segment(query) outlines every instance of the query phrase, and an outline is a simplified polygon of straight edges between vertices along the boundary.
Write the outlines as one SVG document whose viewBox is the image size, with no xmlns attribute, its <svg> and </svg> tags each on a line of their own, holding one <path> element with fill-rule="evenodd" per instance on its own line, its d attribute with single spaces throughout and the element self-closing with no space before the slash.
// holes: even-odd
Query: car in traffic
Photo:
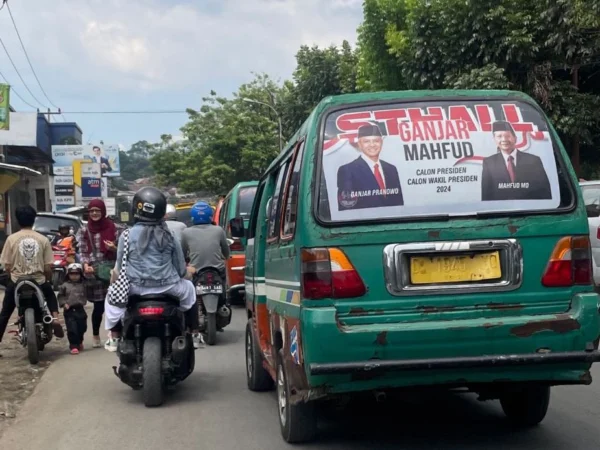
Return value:
<svg viewBox="0 0 600 450">
<path fill-rule="evenodd" d="M 71 228 L 71 233 L 75 235 L 83 225 L 83 221 L 77 216 L 73 215 L 49 212 L 39 212 L 36 217 L 33 228 L 33 230 L 45 235 L 51 242 L 59 232 L 59 226 L 64 223 L 68 224 Z"/>
<path fill-rule="evenodd" d="M 233 303 L 243 303 L 245 291 L 245 279 L 244 275 L 246 260 L 244 246 L 240 239 L 231 237 L 231 230 L 229 226 L 229 221 L 236 217 L 242 218 L 247 227 L 258 184 L 257 180 L 256 181 L 241 182 L 232 188 L 225 198 L 219 201 L 215 213 L 215 222 L 225 230 L 228 239 L 231 256 L 226 262 L 226 287 L 227 297 Z"/>
<path fill-rule="evenodd" d="M 579 183 L 582 193 L 588 219 L 589 227 L 589 235 L 592 252 L 592 260 L 593 276 L 595 285 L 600 285 L 600 180 L 594 181 L 583 181 Z"/>
<path fill-rule="evenodd" d="M 275 389 L 280 429 L 285 442 L 303 442 L 317 436 L 317 402 L 368 392 L 380 399 L 387 391 L 429 389 L 433 392 L 463 390 L 479 394 L 481 400 L 498 400 L 506 416 L 516 426 L 533 427 L 545 418 L 554 385 L 590 385 L 590 365 L 600 360 L 600 332 L 599 297 L 593 286 L 589 229 L 586 214 L 600 199 L 584 202 L 566 150 L 537 102 L 519 91 L 443 91 L 401 91 L 341 95 L 323 99 L 260 179 L 248 226 L 242 216 L 230 220 L 231 233 L 246 247 L 246 363 L 248 388 L 254 392 Z"/>
</svg>

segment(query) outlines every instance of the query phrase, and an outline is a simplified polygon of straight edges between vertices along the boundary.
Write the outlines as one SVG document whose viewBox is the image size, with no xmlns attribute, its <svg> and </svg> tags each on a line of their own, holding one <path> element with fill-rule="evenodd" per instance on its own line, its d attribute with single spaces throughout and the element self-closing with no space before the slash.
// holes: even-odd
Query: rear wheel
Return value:
<svg viewBox="0 0 600 450">
<path fill-rule="evenodd" d="M 35 313 L 32 308 L 28 308 L 25 312 L 25 327 L 27 343 L 28 359 L 31 364 L 37 364 L 39 361 L 39 354 L 37 334 L 35 319 Z"/>
<path fill-rule="evenodd" d="M 507 418 L 517 426 L 530 427 L 537 425 L 545 418 L 549 406 L 550 396 L 550 386 L 527 386 L 521 390 L 511 391 L 503 394 L 500 398 L 502 408 Z"/>
<path fill-rule="evenodd" d="M 144 341 L 143 352 L 143 395 L 145 406 L 150 407 L 161 406 L 164 400 L 164 387 L 162 369 L 162 344 L 160 339 L 156 337 L 149 337 Z"/>
<path fill-rule="evenodd" d="M 207 338 L 206 340 L 207 344 L 213 346 L 216 342 L 217 328 L 217 324 L 216 313 L 207 313 L 206 320 L 206 332 Z"/>
<path fill-rule="evenodd" d="M 252 327 L 252 319 L 250 319 L 247 324 L 246 331 L 246 357 L 247 379 L 248 388 L 252 391 L 258 392 L 271 390 L 274 384 L 273 380 L 267 371 L 263 368 L 263 358 L 257 341 L 256 343 Z"/>
<path fill-rule="evenodd" d="M 278 408 L 280 427 L 283 439 L 289 443 L 298 443 L 307 442 L 313 440 L 317 433 L 317 419 L 315 415 L 314 403 L 310 402 L 300 402 L 292 405 L 290 401 L 291 395 L 289 386 L 283 363 L 283 356 L 280 350 L 277 360 L 277 390 Z"/>
<path fill-rule="evenodd" d="M 54 271 L 52 275 L 52 283 L 53 289 L 54 291 L 58 291 L 62 281 L 62 276 L 61 272 L 58 271 Z"/>
</svg>

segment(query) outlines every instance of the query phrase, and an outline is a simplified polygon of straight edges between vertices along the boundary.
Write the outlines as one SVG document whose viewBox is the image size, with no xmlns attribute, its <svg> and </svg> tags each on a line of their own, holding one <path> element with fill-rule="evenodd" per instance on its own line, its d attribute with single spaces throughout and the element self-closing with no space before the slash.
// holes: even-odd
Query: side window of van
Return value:
<svg viewBox="0 0 600 450">
<path fill-rule="evenodd" d="M 228 208 L 229 199 L 227 197 L 223 202 L 219 218 L 219 225 L 224 228 L 228 227 L 227 226 Z"/>
<path fill-rule="evenodd" d="M 296 154 L 292 171 L 288 182 L 287 195 L 285 201 L 283 212 L 284 216 L 283 218 L 282 235 L 282 239 L 289 239 L 293 237 L 295 231 L 298 205 L 298 191 L 300 179 L 300 172 L 303 158 L 304 146 L 304 141 L 299 144 Z"/>
<path fill-rule="evenodd" d="M 267 241 L 273 241 L 278 239 L 280 223 L 281 198 L 285 187 L 283 182 L 286 178 L 287 171 L 290 164 L 289 158 L 280 168 L 277 177 L 274 193 L 270 203 L 268 234 Z"/>
</svg>

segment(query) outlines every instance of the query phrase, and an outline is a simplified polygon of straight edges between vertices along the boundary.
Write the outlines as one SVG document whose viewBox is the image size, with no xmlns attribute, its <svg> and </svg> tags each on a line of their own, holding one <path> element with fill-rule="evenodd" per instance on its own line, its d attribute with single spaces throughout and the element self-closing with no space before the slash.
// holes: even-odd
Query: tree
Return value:
<svg viewBox="0 0 600 450">
<path fill-rule="evenodd" d="M 347 41 L 343 41 L 341 48 L 334 46 L 322 49 L 316 46 L 311 47 L 302 46 L 296 55 L 297 65 L 293 75 L 293 80 L 288 89 L 289 95 L 284 110 L 284 115 L 287 133 L 291 134 L 302 125 L 314 107 L 326 96 L 357 92 L 358 56 Z"/>
<path fill-rule="evenodd" d="M 133 181 L 140 178 L 145 178 L 153 176 L 154 172 L 149 159 L 153 151 L 154 147 L 153 145 L 144 140 L 145 141 L 139 141 L 133 144 L 128 151 L 119 151 L 120 164 L 121 168 L 121 178 L 128 181 Z"/>
<path fill-rule="evenodd" d="M 526 2 L 521 0 L 366 0 L 364 4 L 365 20 L 359 31 L 359 47 L 360 53 L 359 86 L 370 89 L 427 89 L 450 88 L 514 89 L 526 92 L 537 100 L 552 119 L 558 131 L 570 145 L 574 166 L 579 172 L 580 144 L 593 142 L 600 126 L 600 117 L 595 113 L 600 105 L 598 96 L 600 43 L 599 0 L 545 0 L 537 2 Z M 587 84 L 580 83 L 584 67 Z"/>
</svg>

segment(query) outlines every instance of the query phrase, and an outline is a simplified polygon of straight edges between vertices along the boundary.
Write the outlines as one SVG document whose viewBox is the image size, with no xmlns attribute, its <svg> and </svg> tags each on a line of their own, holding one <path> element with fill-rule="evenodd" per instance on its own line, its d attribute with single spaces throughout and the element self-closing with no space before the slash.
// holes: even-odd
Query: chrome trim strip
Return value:
<svg viewBox="0 0 600 450">
<path fill-rule="evenodd" d="M 383 253 L 383 262 L 386 287 L 389 293 L 395 296 L 445 294 L 472 293 L 510 291 L 518 289 L 522 285 L 523 271 L 522 248 L 517 239 L 504 239 L 500 240 L 453 241 L 445 242 L 424 242 L 405 244 L 390 244 L 385 247 Z M 441 254 L 468 251 L 492 251 L 499 249 L 503 276 L 499 281 L 468 284 L 441 284 L 422 286 L 410 285 L 410 270 L 408 266 L 408 255 L 413 255 L 437 253 Z"/>
<path fill-rule="evenodd" d="M 228 292 L 237 291 L 245 291 L 245 284 L 236 284 L 238 285 L 233 285 L 229 287 Z"/>
</svg>

